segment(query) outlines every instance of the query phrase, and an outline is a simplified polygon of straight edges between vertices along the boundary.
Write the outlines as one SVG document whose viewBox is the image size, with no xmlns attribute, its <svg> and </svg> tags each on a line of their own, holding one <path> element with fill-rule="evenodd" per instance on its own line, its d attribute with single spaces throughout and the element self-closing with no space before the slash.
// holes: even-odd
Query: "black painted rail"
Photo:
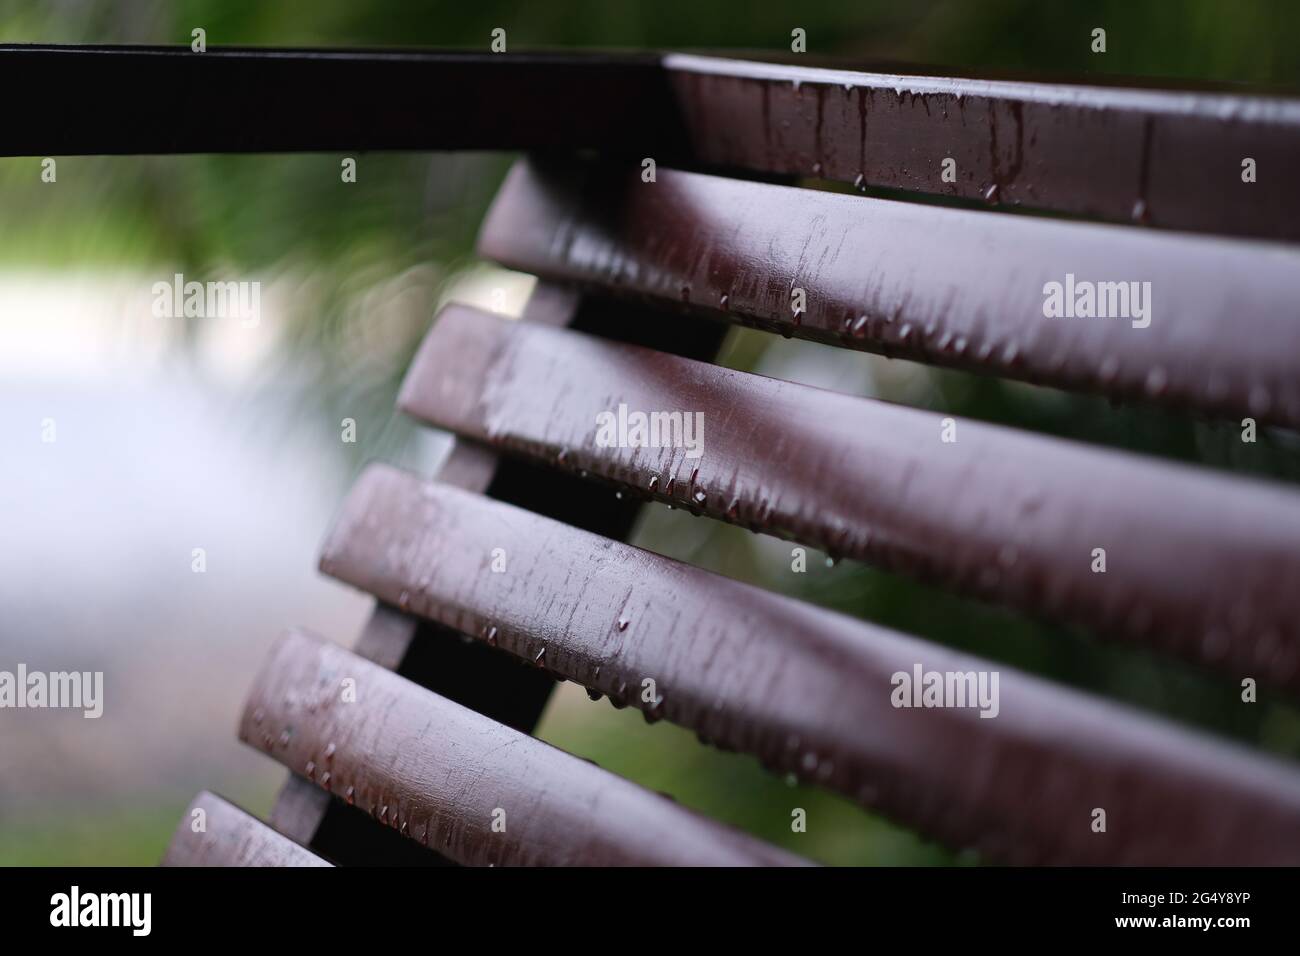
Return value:
<svg viewBox="0 0 1300 956">
<path fill-rule="evenodd" d="M 1034 81 L 938 76 L 920 66 L 905 73 L 795 65 L 702 55 L 226 48 L 0 45 L 0 81 L 9 89 L 40 89 L 41 95 L 10 98 L 0 155 L 479 149 L 584 149 L 765 174 L 812 177 L 1171 228 L 1287 239 L 1300 238 L 1300 183 L 1289 173 L 1300 146 L 1300 99 L 1233 92 L 1128 88 L 1091 81 Z M 1250 158 L 1258 169 L 1254 183 L 1242 181 L 1242 163 Z"/>
</svg>

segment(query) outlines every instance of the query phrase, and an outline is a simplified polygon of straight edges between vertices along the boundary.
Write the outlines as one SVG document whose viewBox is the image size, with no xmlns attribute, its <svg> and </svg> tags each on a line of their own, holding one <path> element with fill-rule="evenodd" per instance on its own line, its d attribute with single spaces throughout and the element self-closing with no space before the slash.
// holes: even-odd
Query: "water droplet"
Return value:
<svg viewBox="0 0 1300 956">
<path fill-rule="evenodd" d="M 692 497 L 695 502 L 700 505 L 704 504 L 707 498 L 706 493 L 702 490 L 697 490 Z"/>
<path fill-rule="evenodd" d="M 316 766 L 314 761 L 309 760 L 306 764 L 305 771 L 309 779 L 315 779 L 315 774 Z"/>
<path fill-rule="evenodd" d="M 324 757 L 327 761 L 332 759 L 337 749 L 334 742 L 328 743 L 324 753 Z"/>
<path fill-rule="evenodd" d="M 537 653 L 534 658 L 534 663 L 540 667 L 545 667 L 545 660 L 546 648 L 544 645 Z"/>
<path fill-rule="evenodd" d="M 486 637 L 486 641 L 488 645 L 493 647 L 497 646 L 498 629 L 495 625 L 487 627 Z"/>
<path fill-rule="evenodd" d="M 289 729 L 285 729 L 279 736 L 279 742 L 280 746 L 287 746 L 291 738 L 291 732 Z"/>
<path fill-rule="evenodd" d="M 865 188 L 865 178 L 864 173 L 858 173 L 853 182 L 854 187 L 861 190 Z"/>
<path fill-rule="evenodd" d="M 593 688 L 587 688 L 587 695 L 591 701 L 599 701 L 603 696 L 601 692 Z"/>
<path fill-rule="evenodd" d="M 610 694 L 610 704 L 614 705 L 615 710 L 623 710 L 628 704 L 628 684 L 627 680 L 621 680 L 615 692 Z"/>
<path fill-rule="evenodd" d="M 398 605 L 402 610 L 406 610 L 409 606 L 409 593 L 405 588 L 399 593 Z"/>
<path fill-rule="evenodd" d="M 322 775 L 320 781 L 320 785 L 328 790 L 332 774 L 329 771 L 325 771 Z"/>
<path fill-rule="evenodd" d="M 658 476 L 652 476 L 649 481 L 648 486 L 648 491 L 653 492 L 658 488 Z"/>
<path fill-rule="evenodd" d="M 347 788 L 346 795 L 346 800 L 349 805 L 355 805 L 355 787 L 351 785 Z"/>
<path fill-rule="evenodd" d="M 1154 399 L 1164 394 L 1168 381 L 1167 372 L 1160 366 L 1153 366 L 1149 371 L 1146 377 L 1145 384 L 1146 393 Z"/>
<path fill-rule="evenodd" d="M 265 716 L 264 710 L 261 708 L 257 708 L 254 713 L 253 718 L 255 725 L 261 725 Z"/>
<path fill-rule="evenodd" d="M 729 307 L 729 294 L 722 294 L 720 300 L 720 306 L 722 310 L 726 311 Z"/>
<path fill-rule="evenodd" d="M 626 630 L 630 622 L 627 618 L 620 617 L 617 622 L 617 629 L 621 632 Z"/>
<path fill-rule="evenodd" d="M 987 187 L 983 194 L 983 198 L 986 203 L 995 204 L 999 201 L 999 186 L 995 183 Z"/>
</svg>

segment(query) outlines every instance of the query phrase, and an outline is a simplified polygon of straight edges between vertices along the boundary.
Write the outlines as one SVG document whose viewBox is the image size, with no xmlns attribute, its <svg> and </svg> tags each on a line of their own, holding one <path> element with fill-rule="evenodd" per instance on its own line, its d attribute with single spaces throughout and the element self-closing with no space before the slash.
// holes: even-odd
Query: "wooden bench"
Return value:
<svg viewBox="0 0 1300 956">
<path fill-rule="evenodd" d="M 1006 863 L 1282 864 L 1300 862 L 1300 774 L 1293 765 L 1086 694 L 624 544 L 643 501 L 661 502 L 1190 661 L 1218 675 L 1231 693 L 1245 676 L 1285 694 L 1300 689 L 1300 500 L 1293 488 L 762 377 L 711 363 L 730 323 L 965 370 L 1295 428 L 1300 422 L 1300 252 L 1276 240 L 1300 239 L 1300 102 L 1219 94 L 885 75 L 674 55 L 619 68 L 621 81 L 644 85 L 657 170 L 646 182 L 636 133 L 615 129 L 602 156 L 538 155 L 516 163 L 479 236 L 484 257 L 540 277 L 520 321 L 457 304 L 442 309 L 406 376 L 399 404 L 410 416 L 457 435 L 451 454 L 432 480 L 374 463 L 355 482 L 326 541 L 320 569 L 379 600 L 352 652 L 297 630 L 283 636 L 255 680 L 239 736 L 292 771 L 266 826 L 205 794 L 180 825 L 165 863 L 794 864 L 805 862 L 530 737 L 557 677 L 836 792 L 948 845 Z M 1150 282 L 1149 318 L 1048 318 L 1045 288 L 1069 276 L 1088 282 Z M 704 415 L 702 453 L 597 441 L 599 416 L 619 408 Z M 997 710 L 897 705 L 895 674 L 999 674 Z M 1035 209 L 1035 216 L 784 185 L 775 178 L 801 176 Z M 1259 182 L 1242 182 L 1242 157 L 1257 160 Z M 206 831 L 186 824 L 206 806 Z"/>
</svg>

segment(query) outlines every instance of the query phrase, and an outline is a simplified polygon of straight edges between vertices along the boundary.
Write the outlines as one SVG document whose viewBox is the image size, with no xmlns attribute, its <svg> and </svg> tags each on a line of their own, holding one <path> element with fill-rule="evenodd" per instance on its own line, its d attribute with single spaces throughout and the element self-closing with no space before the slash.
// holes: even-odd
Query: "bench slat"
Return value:
<svg viewBox="0 0 1300 956">
<path fill-rule="evenodd" d="M 160 865 L 174 867 L 328 867 L 332 865 L 284 836 L 233 804 L 205 790 L 199 793 L 183 815 Z M 195 833 L 194 827 L 199 819 L 203 820 L 204 831 Z M 195 811 L 202 811 L 202 817 L 196 817 Z"/>
<path fill-rule="evenodd" d="M 1134 220 L 1164 227 L 1292 239 L 1300 237 L 1300 181 L 1288 174 L 1300 149 L 1300 101 L 1291 98 L 1108 86 L 890 74 L 781 65 L 672 53 L 664 59 L 697 160 L 725 167 L 808 176 L 1059 211 L 1125 222 Z M 1257 161 L 1257 182 L 1242 182 L 1242 160 L 1249 156 Z M 954 160 L 954 182 L 943 182 L 943 160 Z"/>
<path fill-rule="evenodd" d="M 365 471 L 352 489 L 326 545 L 325 572 L 647 712 L 689 728 L 724 747 L 757 755 L 765 766 L 825 785 L 957 847 L 975 846 L 992 858 L 1016 862 L 1125 863 L 1300 862 L 1300 775 L 1292 768 L 1005 668 L 773 594 L 456 489 L 376 464 Z M 910 674 L 999 672 L 997 715 L 985 720 L 972 708 L 911 709 L 894 706 L 894 674 Z M 1105 835 L 1090 830 L 1095 807 L 1109 815 Z M 504 548 L 505 572 L 492 572 L 494 548 Z M 401 714 L 388 723 L 395 731 L 415 719 Z M 266 688 L 258 699 L 282 696 Z M 292 758 L 312 759 L 301 747 Z"/>
<path fill-rule="evenodd" d="M 632 492 L 1045 615 L 1083 623 L 1103 635 L 1126 637 L 1240 675 L 1300 688 L 1300 532 L 1300 495 L 1284 486 L 1220 474 L 753 375 L 561 330 L 531 327 L 460 305 L 444 308 L 409 369 L 398 403 L 408 413 L 464 436 L 613 481 Z M 630 413 L 671 412 L 702 415 L 698 459 L 680 447 L 601 447 L 600 415 L 616 416 L 621 405 Z M 1105 550 L 1106 573 L 1094 572 L 1097 547 Z M 942 441 L 946 421 L 952 421 L 954 443 Z"/>
<path fill-rule="evenodd" d="M 1300 249 L 1250 241 L 1217 239 L 934 207 L 784 187 L 660 169 L 655 183 L 643 183 L 637 171 L 576 163 L 546 165 L 524 159 L 511 171 L 480 233 L 480 251 L 505 265 L 549 278 L 678 304 L 716 317 L 831 344 L 1056 386 L 1299 425 L 1300 417 Z M 1124 283 L 1102 293 L 1108 310 L 1123 311 L 1121 293 L 1139 283 L 1129 318 L 1046 317 L 1048 282 L 1061 284 L 1061 302 L 1079 306 L 1085 283 Z M 803 290 L 806 311 L 795 316 L 793 289 Z"/>
<path fill-rule="evenodd" d="M 796 865 L 801 859 L 711 821 L 608 772 L 441 697 L 366 660 L 305 633 L 293 630 L 279 639 L 262 670 L 242 716 L 239 737 L 419 843 L 466 865 Z M 344 680 L 354 680 L 355 698 L 346 700 Z M 504 818 L 504 832 L 492 827 Z"/>
<path fill-rule="evenodd" d="M 429 621 L 417 630 L 413 619 L 382 606 L 377 609 L 355 645 L 356 652 L 429 689 L 521 731 L 530 731 L 542 712 L 554 682 L 545 674 L 529 671 L 479 645 L 466 646 L 458 633 Z M 631 530 L 640 501 L 607 499 L 594 508 L 586 481 L 518 458 L 501 458 L 481 445 L 457 440 L 438 471 L 439 480 L 564 519 L 610 537 L 623 537 Z M 443 865 L 446 859 L 396 835 L 291 773 L 270 817 L 284 833 L 309 834 L 300 840 L 342 864 Z M 571 289 L 540 283 L 535 287 L 523 311 L 523 321 L 551 326 L 565 326 L 667 349 L 697 359 L 714 355 L 726 328 L 653 313 L 638 317 L 620 304 L 586 302 Z"/>
</svg>

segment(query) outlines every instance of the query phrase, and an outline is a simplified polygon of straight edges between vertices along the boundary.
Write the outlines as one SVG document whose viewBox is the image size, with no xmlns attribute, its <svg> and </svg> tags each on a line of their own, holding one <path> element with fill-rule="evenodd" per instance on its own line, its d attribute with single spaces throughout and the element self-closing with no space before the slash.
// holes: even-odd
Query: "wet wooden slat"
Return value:
<svg viewBox="0 0 1300 956">
<path fill-rule="evenodd" d="M 1230 673 L 1300 688 L 1300 562 L 1300 495 L 1285 486 L 1211 472 L 762 377 L 560 330 L 525 327 L 464 306 L 444 308 L 408 372 L 398 403 L 418 418 L 497 447 L 618 483 L 628 491 L 1044 615 L 1085 624 L 1100 634 L 1148 644 Z M 617 418 L 620 406 L 634 413 L 674 412 L 698 421 L 698 450 L 678 447 L 602 447 L 601 415 Z M 1098 573 L 1096 549 L 1104 549 L 1105 572 Z"/>
<path fill-rule="evenodd" d="M 1300 157 L 1300 99 L 1281 97 L 1063 82 L 1037 82 L 829 69 L 676 54 L 664 58 L 695 161 L 731 168 L 807 176 L 1172 228 L 1294 240 L 1300 237 L 1300 180 L 1288 173 Z M 1242 182 L 1242 161 L 1255 159 L 1257 181 Z M 954 161 L 952 183 L 942 178 L 944 160 Z"/>
<path fill-rule="evenodd" d="M 233 804 L 204 790 L 190 804 L 177 827 L 161 865 L 172 867 L 212 866 L 229 867 L 327 867 L 331 864 L 279 833 Z M 194 827 L 201 818 L 205 830 L 196 833 Z M 195 811 L 201 811 L 202 817 L 195 817 Z"/>
<path fill-rule="evenodd" d="M 483 227 L 478 244 L 484 255 L 512 268 L 620 294 L 644 297 L 725 319 L 831 344 L 1072 389 L 1300 426 L 1300 249 L 1273 243 L 1219 239 L 926 206 L 739 181 L 660 168 L 653 184 L 621 167 L 522 161 L 511 171 Z M 1045 288 L 1051 283 L 1068 283 L 1149 282 L 1146 318 L 1047 317 Z M 805 311 L 796 315 L 795 289 L 803 291 Z"/>
<path fill-rule="evenodd" d="M 375 464 L 353 486 L 327 543 L 324 570 L 346 581 L 632 706 L 691 729 L 719 745 L 758 756 L 765 766 L 822 784 L 956 847 L 974 846 L 991 858 L 1018 863 L 1279 863 L 1300 861 L 1300 771 L 1004 667 L 773 594 L 471 494 Z M 897 674 L 913 675 L 985 673 L 985 707 L 914 708 L 896 707 Z M 315 759 L 326 739 L 313 731 L 311 747 L 293 750 L 293 760 Z M 1091 825 L 1095 808 L 1106 810 L 1107 831 L 1095 834 Z M 413 718 L 401 716 L 387 723 L 397 740 Z M 495 548 L 504 548 L 504 571 L 492 571 Z M 258 694 L 276 700 L 279 687 Z"/>
<path fill-rule="evenodd" d="M 379 666 L 297 630 L 281 637 L 260 673 L 241 720 L 241 738 L 413 840 L 467 865 L 793 865 L 802 860 L 698 815 L 595 766 L 425 690 Z M 348 701 L 345 681 L 356 693 Z"/>
<path fill-rule="evenodd" d="M 378 607 L 357 643 L 357 652 L 413 681 L 517 729 L 532 729 L 550 695 L 552 681 L 543 674 L 526 671 L 508 659 L 462 643 L 460 636 L 440 625 L 426 622 L 422 628 L 395 609 Z M 585 481 L 518 459 L 499 460 L 495 453 L 471 442 L 457 441 L 439 469 L 439 480 L 556 516 L 611 537 L 624 537 L 632 527 L 640 502 L 608 498 L 594 508 Z M 699 359 L 713 356 L 725 332 L 724 326 L 656 315 L 638 315 L 629 309 L 586 300 L 572 290 L 539 281 L 523 310 L 523 322 L 548 326 L 573 326 L 589 333 L 648 343 Z M 322 793 L 291 774 L 271 814 L 278 827 L 342 863 L 424 864 L 436 853 L 411 853 L 409 844 L 381 830 L 378 841 L 371 821 L 336 801 L 314 795 Z"/>
</svg>

